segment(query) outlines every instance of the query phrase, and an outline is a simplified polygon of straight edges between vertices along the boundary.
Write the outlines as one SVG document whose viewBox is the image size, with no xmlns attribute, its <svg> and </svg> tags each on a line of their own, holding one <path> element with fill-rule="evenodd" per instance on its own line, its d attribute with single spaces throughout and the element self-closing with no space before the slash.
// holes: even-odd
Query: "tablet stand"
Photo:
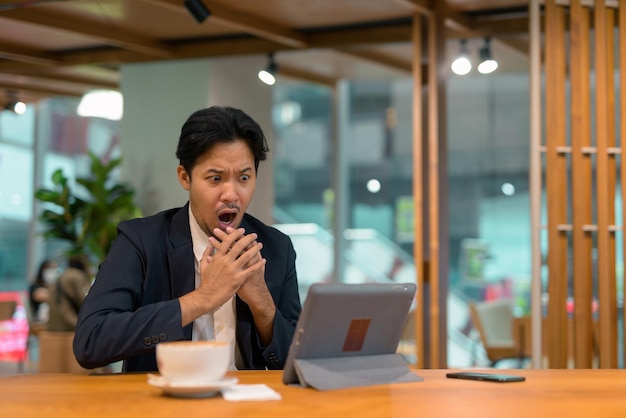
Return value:
<svg viewBox="0 0 626 418">
<path fill-rule="evenodd" d="M 317 359 L 296 359 L 294 363 L 296 372 L 301 385 L 311 387 L 320 390 L 328 390 L 384 384 L 423 381 L 421 377 L 411 372 L 399 353 L 390 354 L 341 357 Z"/>
</svg>

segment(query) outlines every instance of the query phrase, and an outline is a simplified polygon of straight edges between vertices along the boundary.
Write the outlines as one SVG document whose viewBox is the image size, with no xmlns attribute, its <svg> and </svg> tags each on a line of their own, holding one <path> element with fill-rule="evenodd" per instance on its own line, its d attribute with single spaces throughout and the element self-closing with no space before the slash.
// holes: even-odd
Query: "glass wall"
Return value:
<svg viewBox="0 0 626 418">
<path fill-rule="evenodd" d="M 529 313 L 531 263 L 528 176 L 529 155 L 528 108 L 528 74 L 494 74 L 486 76 L 453 77 L 448 82 L 448 157 L 450 278 L 450 293 L 448 297 L 448 366 L 487 365 L 487 360 L 470 320 L 468 302 L 506 298 L 514 305 L 516 316 Z M 348 190 L 337 192 L 347 194 L 348 209 L 346 237 L 348 267 L 342 281 L 415 281 L 415 269 L 412 258 L 413 242 L 411 79 L 349 83 L 348 151 L 345 160 L 348 172 Z M 276 176 L 276 222 L 292 236 L 298 253 L 298 269 L 303 297 L 311 282 L 332 280 L 333 235 L 332 226 L 334 192 L 332 188 L 333 92 L 329 88 L 304 84 L 277 84 L 275 88 Z"/>
<path fill-rule="evenodd" d="M 33 150 L 35 126 L 35 113 L 33 108 L 28 106 L 26 112 L 22 115 L 6 110 L 0 112 L 0 291 L 22 289 L 24 285 L 24 280 L 27 275 L 28 241 L 30 220 L 32 216 L 34 163 Z"/>
<path fill-rule="evenodd" d="M 0 112 L 0 291 L 15 290 L 25 290 L 32 279 L 40 262 L 46 259 L 56 259 L 60 265 L 64 264 L 63 253 L 66 247 L 64 243 L 41 239 L 41 231 L 36 218 L 42 207 L 34 198 L 34 191 L 40 187 L 52 187 L 51 174 L 60 167 L 70 180 L 72 187 L 76 187 L 74 179 L 89 172 L 89 150 L 105 160 L 119 156 L 119 123 L 99 118 L 83 118 L 76 115 L 77 99 L 51 99 L 39 103 L 36 107 L 28 105 L 26 114 L 20 115 L 7 111 Z"/>
</svg>

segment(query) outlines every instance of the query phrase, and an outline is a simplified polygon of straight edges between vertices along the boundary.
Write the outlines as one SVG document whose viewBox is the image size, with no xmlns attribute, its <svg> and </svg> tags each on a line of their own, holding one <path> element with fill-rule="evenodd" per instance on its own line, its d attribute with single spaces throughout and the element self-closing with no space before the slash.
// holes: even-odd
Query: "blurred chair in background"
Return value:
<svg viewBox="0 0 626 418">
<path fill-rule="evenodd" d="M 530 333 L 522 329 L 524 322 L 517 321 L 514 316 L 512 303 L 508 300 L 498 300 L 494 301 L 469 303 L 472 322 L 477 330 L 491 367 L 495 367 L 503 359 L 517 359 L 519 368 L 524 367 L 524 361 L 529 358 L 529 352 L 527 348 L 530 347 L 529 337 Z"/>
</svg>

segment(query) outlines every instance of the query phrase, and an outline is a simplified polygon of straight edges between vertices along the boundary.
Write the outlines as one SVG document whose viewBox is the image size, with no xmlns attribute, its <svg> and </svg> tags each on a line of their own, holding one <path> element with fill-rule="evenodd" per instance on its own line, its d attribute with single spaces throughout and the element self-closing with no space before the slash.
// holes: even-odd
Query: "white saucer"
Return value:
<svg viewBox="0 0 626 418">
<path fill-rule="evenodd" d="M 221 389 L 236 384 L 239 380 L 235 377 L 225 377 L 217 381 L 197 383 L 173 382 L 168 381 L 166 378 L 155 374 L 148 374 L 148 385 L 162 389 L 167 394 L 171 396 L 189 398 L 198 398 L 215 396 Z"/>
</svg>

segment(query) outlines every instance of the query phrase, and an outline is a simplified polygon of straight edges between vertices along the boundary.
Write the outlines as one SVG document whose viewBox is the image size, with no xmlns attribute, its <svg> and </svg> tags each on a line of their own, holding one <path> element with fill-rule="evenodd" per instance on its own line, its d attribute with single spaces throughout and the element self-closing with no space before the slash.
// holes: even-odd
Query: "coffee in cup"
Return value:
<svg viewBox="0 0 626 418">
<path fill-rule="evenodd" d="M 158 369 L 161 375 L 169 381 L 173 383 L 198 384 L 219 381 L 225 374 L 231 361 L 231 343 L 219 341 L 173 341 L 159 343 L 156 347 L 156 356 Z"/>
</svg>

